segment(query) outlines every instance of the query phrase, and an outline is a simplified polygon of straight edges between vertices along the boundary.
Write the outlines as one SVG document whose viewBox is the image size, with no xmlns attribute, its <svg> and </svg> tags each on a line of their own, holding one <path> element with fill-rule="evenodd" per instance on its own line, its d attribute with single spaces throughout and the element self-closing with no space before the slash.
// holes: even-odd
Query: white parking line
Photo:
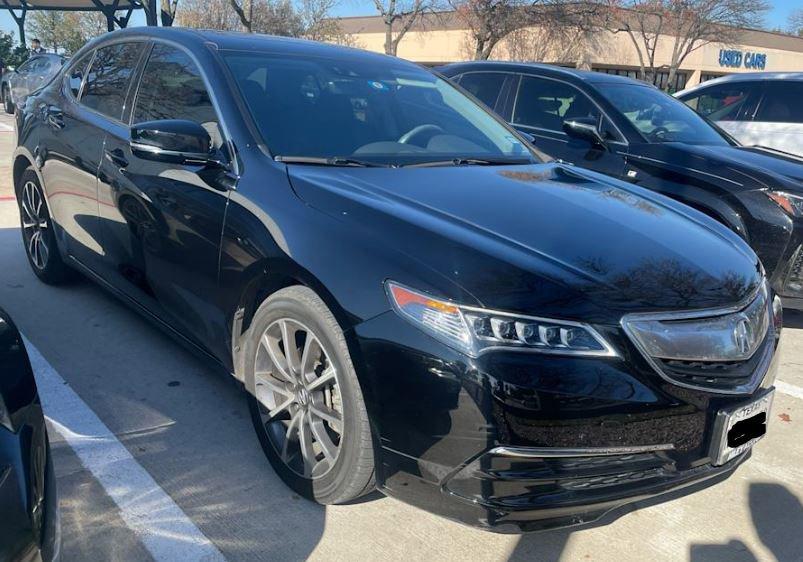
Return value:
<svg viewBox="0 0 803 562">
<path fill-rule="evenodd" d="M 0 122 L 0 132 L 12 132 L 14 131 L 14 127 L 4 123 Z"/>
<path fill-rule="evenodd" d="M 25 338 L 25 343 L 31 361 L 44 411 L 47 417 L 75 452 L 86 469 L 90 471 L 119 508 L 122 518 L 157 562 L 170 561 L 216 561 L 225 559 L 218 549 L 195 525 L 172 499 L 136 461 L 123 445 L 30 342 Z"/>
<path fill-rule="evenodd" d="M 801 399 L 803 399 L 803 388 L 776 379 L 774 384 L 777 390 L 782 393 Z"/>
</svg>

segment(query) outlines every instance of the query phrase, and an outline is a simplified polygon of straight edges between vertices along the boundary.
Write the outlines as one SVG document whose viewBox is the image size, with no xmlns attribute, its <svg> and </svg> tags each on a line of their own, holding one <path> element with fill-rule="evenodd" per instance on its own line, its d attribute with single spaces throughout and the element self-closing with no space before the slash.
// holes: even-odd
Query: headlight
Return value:
<svg viewBox="0 0 803 562">
<path fill-rule="evenodd" d="M 768 191 L 767 195 L 774 201 L 789 215 L 795 217 L 803 217 L 803 196 L 791 194 L 786 192 L 774 191 Z"/>
<path fill-rule="evenodd" d="M 466 306 L 438 299 L 388 280 L 386 287 L 390 301 L 397 313 L 442 342 L 473 357 L 493 349 L 520 350 L 548 354 L 604 357 L 617 356 L 616 350 L 593 328 L 585 323 L 520 315 Z"/>
</svg>

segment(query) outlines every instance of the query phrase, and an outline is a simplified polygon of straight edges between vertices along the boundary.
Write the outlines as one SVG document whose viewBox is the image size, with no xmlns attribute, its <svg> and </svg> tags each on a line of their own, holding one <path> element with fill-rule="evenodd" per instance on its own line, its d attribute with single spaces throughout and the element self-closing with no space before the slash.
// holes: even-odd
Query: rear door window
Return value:
<svg viewBox="0 0 803 562">
<path fill-rule="evenodd" d="M 726 83 L 711 86 L 700 91 L 689 97 L 684 97 L 682 101 L 698 113 L 713 121 L 740 121 L 751 120 L 753 101 L 759 85 L 751 83 Z"/>
<path fill-rule="evenodd" d="M 462 87 L 481 101 L 491 109 L 495 108 L 507 76 L 506 74 L 498 72 L 471 72 L 461 76 L 459 83 Z"/>
<path fill-rule="evenodd" d="M 120 120 L 122 116 L 125 101 L 132 78 L 144 47 L 144 43 L 121 43 L 98 49 L 89 70 L 80 100 L 83 105 L 113 119 Z"/>
<path fill-rule="evenodd" d="M 764 95 L 755 116 L 754 120 L 762 122 L 794 123 L 799 124 L 803 123 L 803 81 L 773 81 L 766 84 Z"/>
</svg>

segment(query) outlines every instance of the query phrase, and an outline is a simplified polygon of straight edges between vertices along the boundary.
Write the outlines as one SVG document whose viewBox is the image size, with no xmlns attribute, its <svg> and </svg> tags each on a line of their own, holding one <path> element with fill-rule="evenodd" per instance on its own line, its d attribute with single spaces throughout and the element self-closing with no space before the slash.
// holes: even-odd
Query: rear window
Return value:
<svg viewBox="0 0 803 562">
<path fill-rule="evenodd" d="M 473 72 L 465 74 L 460 78 L 459 83 L 462 87 L 476 97 L 490 108 L 494 109 L 506 78 L 505 74 L 497 72 Z"/>
</svg>

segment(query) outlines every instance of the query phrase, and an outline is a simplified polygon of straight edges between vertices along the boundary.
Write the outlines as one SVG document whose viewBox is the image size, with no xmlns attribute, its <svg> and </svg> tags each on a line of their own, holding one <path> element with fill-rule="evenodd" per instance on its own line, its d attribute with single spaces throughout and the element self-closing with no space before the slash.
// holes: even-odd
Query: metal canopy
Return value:
<svg viewBox="0 0 803 562">
<path fill-rule="evenodd" d="M 25 18 L 28 11 L 98 11 L 106 15 L 108 31 L 113 31 L 116 26 L 120 28 L 126 27 L 134 9 L 145 9 L 147 25 L 157 25 L 157 15 L 156 0 L 18 0 L 0 0 L 0 9 L 7 9 L 17 24 L 19 29 L 20 44 L 25 47 Z M 116 14 L 120 11 L 124 12 L 123 17 Z"/>
<path fill-rule="evenodd" d="M 139 0 L 119 0 L 116 3 L 112 0 L 103 0 L 99 2 L 92 0 L 34 0 L 30 1 L 22 0 L 5 0 L 0 2 L 0 7 L 4 7 L 10 9 L 27 9 L 28 11 L 41 10 L 76 11 L 103 11 L 100 6 L 114 7 L 118 10 L 126 10 L 130 7 L 139 8 L 143 7 Z"/>
</svg>

